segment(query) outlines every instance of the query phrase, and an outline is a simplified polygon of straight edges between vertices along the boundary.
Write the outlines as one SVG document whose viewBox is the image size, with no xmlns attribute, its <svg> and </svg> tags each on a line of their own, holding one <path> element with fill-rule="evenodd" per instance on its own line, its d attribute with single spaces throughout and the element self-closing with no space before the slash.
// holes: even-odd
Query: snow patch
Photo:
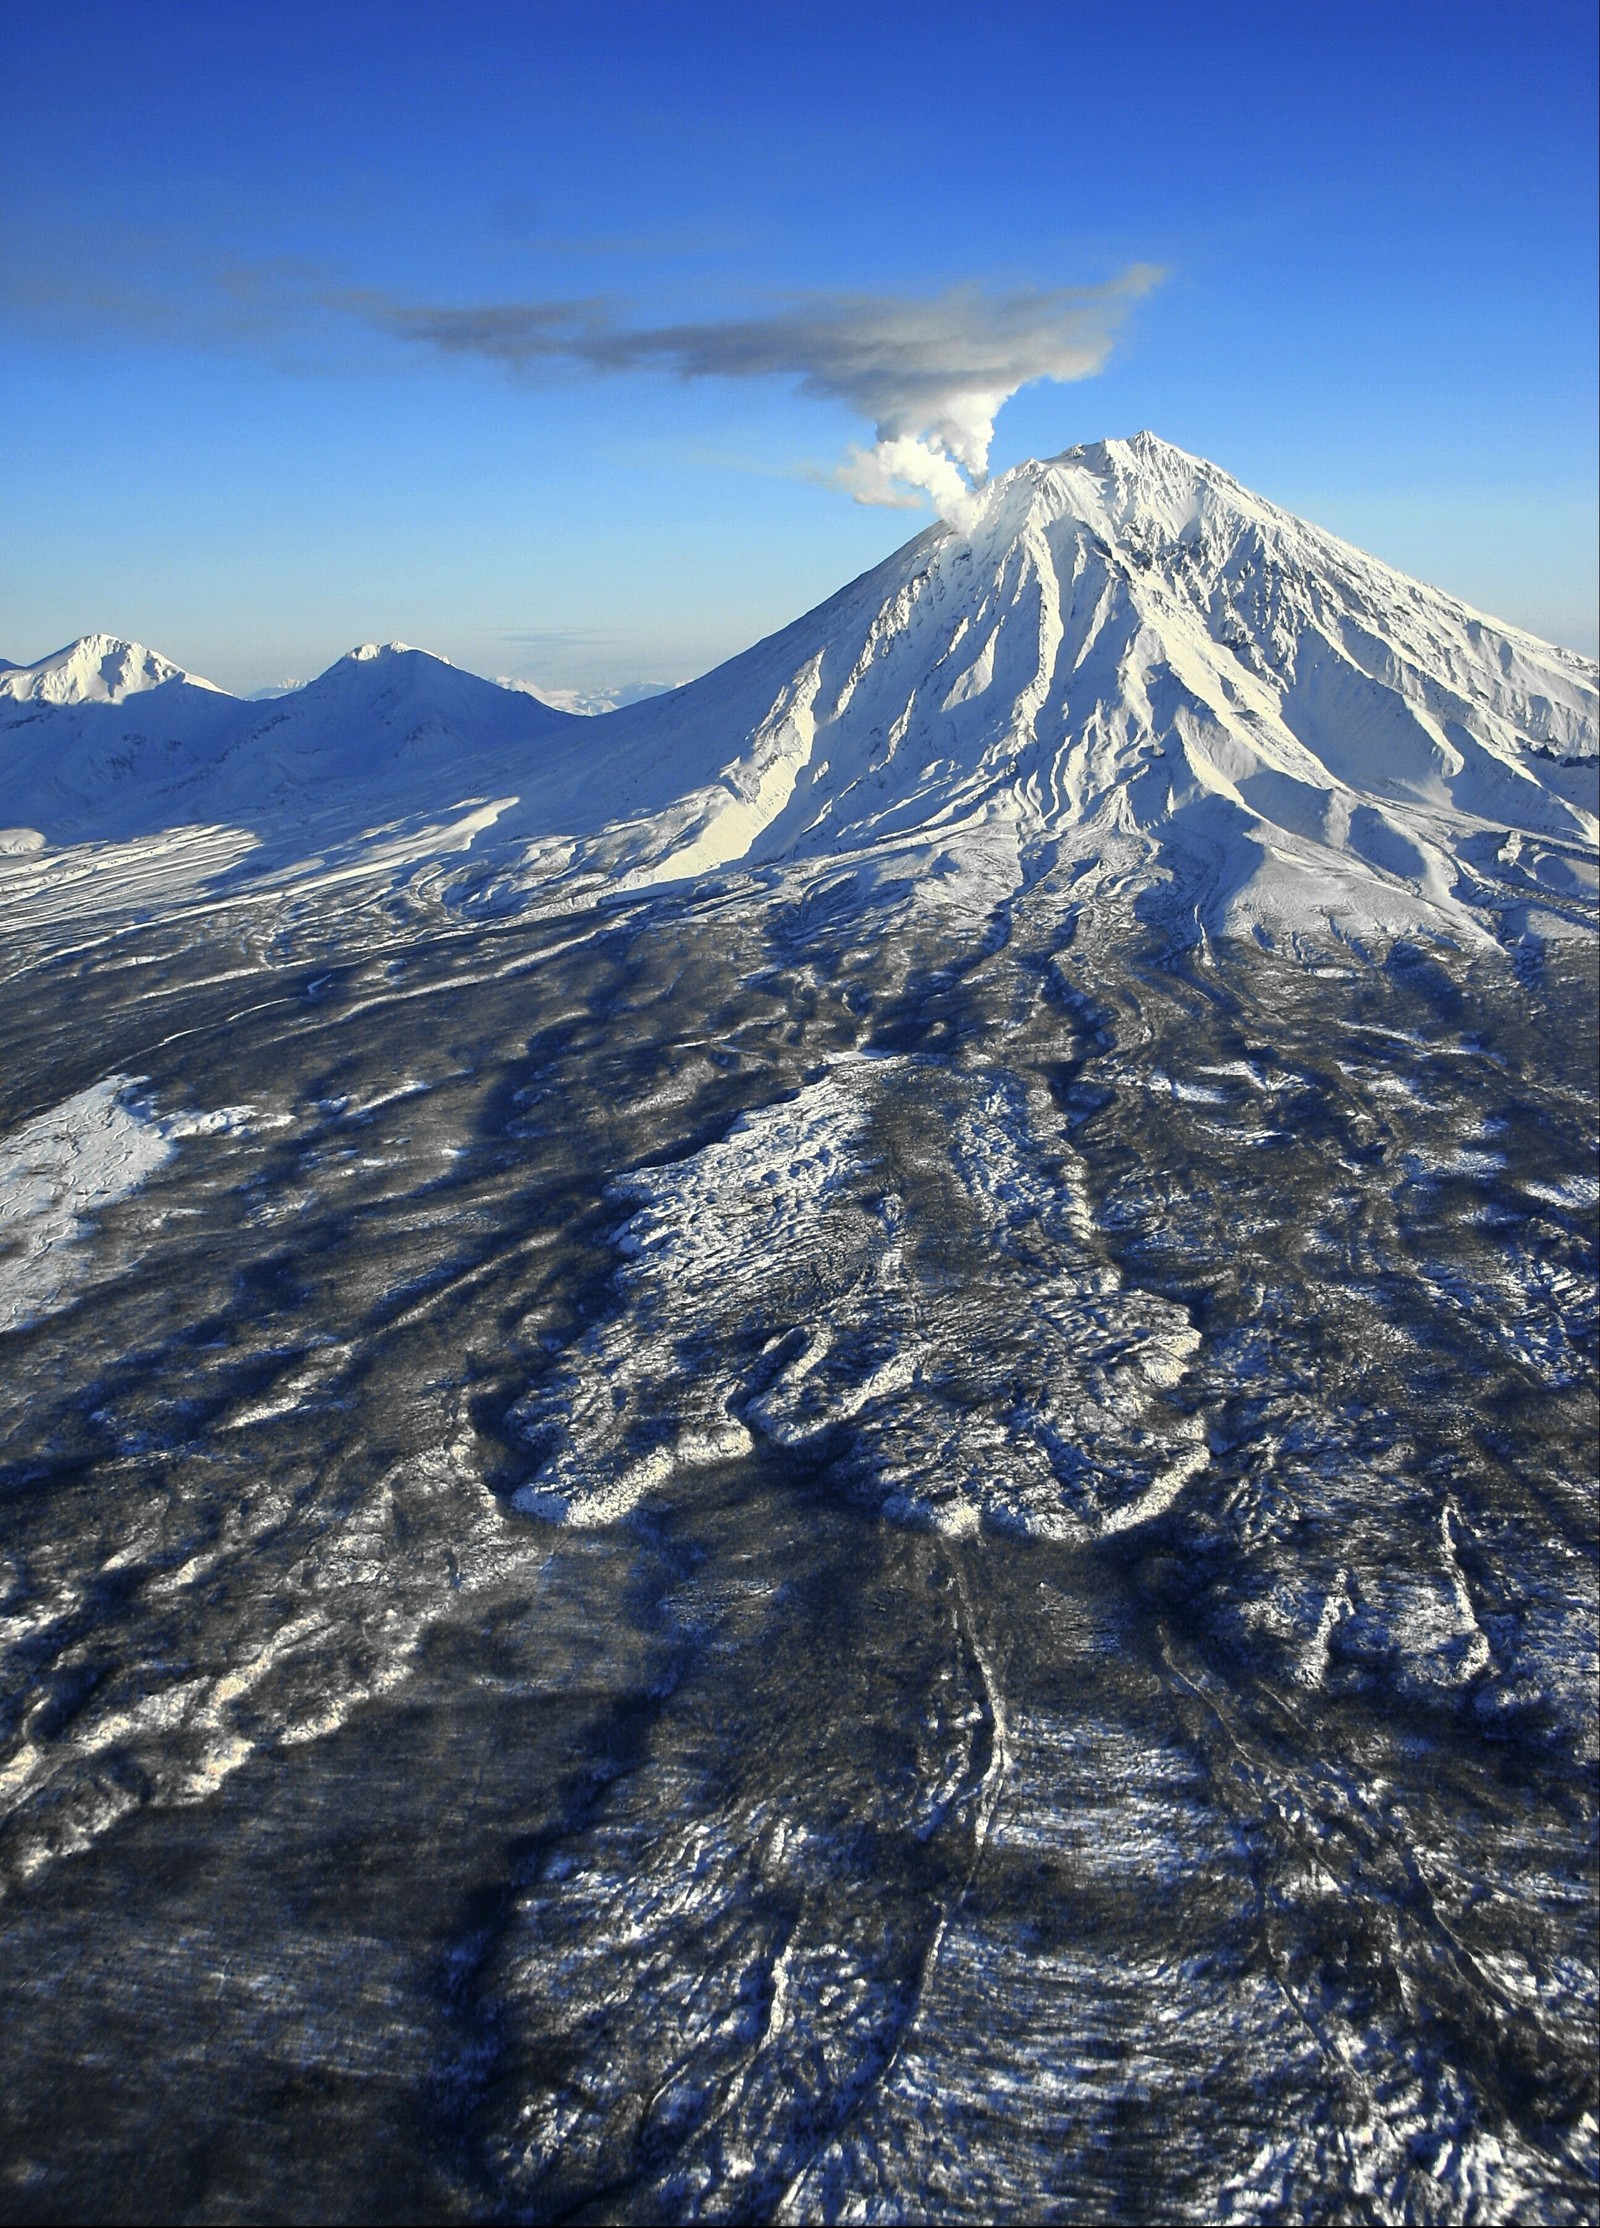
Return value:
<svg viewBox="0 0 1600 2228">
<path fill-rule="evenodd" d="M 0 1138 L 0 1333 L 20 1331 L 71 1304 L 102 1269 L 94 1256 L 95 1217 L 133 1194 L 173 1154 L 177 1141 L 186 1137 L 246 1132 L 258 1121 L 257 1110 L 245 1105 L 160 1118 L 138 1093 L 137 1079 L 116 1073 Z"/>
</svg>

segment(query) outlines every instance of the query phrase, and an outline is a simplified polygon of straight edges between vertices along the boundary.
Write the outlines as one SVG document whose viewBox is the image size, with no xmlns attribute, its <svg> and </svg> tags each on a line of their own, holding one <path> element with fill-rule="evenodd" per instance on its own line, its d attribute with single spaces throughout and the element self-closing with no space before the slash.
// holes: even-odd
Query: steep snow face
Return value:
<svg viewBox="0 0 1600 2228">
<path fill-rule="evenodd" d="M 119 703 L 131 695 L 155 689 L 175 681 L 222 696 L 227 692 L 141 645 L 96 632 L 83 637 L 33 664 L 18 666 L 0 662 L 0 698 L 19 703 L 59 705 L 90 703 Z"/>
<path fill-rule="evenodd" d="M 1538 905 L 1555 924 L 1585 918 L 1594 898 L 1597 708 L 1595 664 L 1484 617 L 1252 495 L 1220 470 L 1143 433 L 1019 467 L 989 488 L 970 534 L 935 528 L 791 629 L 672 698 L 617 718 L 619 775 L 647 753 L 682 770 L 715 738 L 728 752 L 711 782 L 637 825 L 638 855 L 605 860 L 637 881 L 664 882 L 732 864 L 876 849 L 921 850 L 948 873 L 979 848 L 984 889 L 1055 859 L 1153 881 L 1210 927 L 1334 920 L 1484 925 L 1483 905 Z"/>
</svg>

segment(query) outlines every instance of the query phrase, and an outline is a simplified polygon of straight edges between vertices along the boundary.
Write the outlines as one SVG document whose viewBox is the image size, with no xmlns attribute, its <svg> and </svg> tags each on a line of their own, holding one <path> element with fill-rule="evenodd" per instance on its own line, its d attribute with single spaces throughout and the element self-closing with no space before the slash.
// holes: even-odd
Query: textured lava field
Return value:
<svg viewBox="0 0 1600 2228">
<path fill-rule="evenodd" d="M 1177 950 L 1133 916 L 1085 921 L 1036 892 L 974 950 L 909 891 L 867 913 L 824 872 L 753 905 L 653 905 L 494 925 L 367 916 L 133 931 L 14 966 L 0 1009 L 0 1154 L 55 1193 L 0 1259 L 13 1325 L 0 1336 L 0 2218 L 41 2220 L 1587 2220 L 1595 2202 L 1594 995 L 1590 969 L 1427 952 Z M 141 1178 L 71 1203 L 71 1168 L 113 1147 Z"/>
</svg>

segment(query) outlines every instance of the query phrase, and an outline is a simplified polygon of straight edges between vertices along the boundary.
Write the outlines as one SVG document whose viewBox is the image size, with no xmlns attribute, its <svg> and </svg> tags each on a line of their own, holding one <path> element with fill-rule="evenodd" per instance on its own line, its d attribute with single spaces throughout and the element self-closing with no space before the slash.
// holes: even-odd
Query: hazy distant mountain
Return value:
<svg viewBox="0 0 1600 2228">
<path fill-rule="evenodd" d="M 534 699 L 511 694 L 424 651 L 394 643 L 361 645 L 306 685 L 252 711 L 231 739 L 216 781 L 217 800 L 238 814 L 290 812 L 334 802 L 361 822 L 397 811 L 451 806 L 468 786 L 525 780 L 536 739 L 569 726 L 566 717 Z"/>
<path fill-rule="evenodd" d="M 316 830 L 317 841 L 359 834 L 407 812 L 446 809 L 484 786 L 516 789 L 526 778 L 530 748 L 538 737 L 570 725 L 566 716 L 404 645 L 362 645 L 308 684 L 273 699 L 240 700 L 188 675 L 138 645 L 88 636 L 65 657 L 76 677 L 94 656 L 115 670 L 160 676 L 115 697 L 24 698 L 13 706 L 0 694 L 0 821 L 36 826 L 51 842 L 123 842 L 182 824 L 229 822 L 281 841 Z"/>
<path fill-rule="evenodd" d="M 585 716 L 601 716 L 621 708 L 662 695 L 683 684 L 649 681 L 624 684 L 608 689 L 586 690 L 549 688 L 506 676 L 499 676 L 500 686 L 531 695 L 553 708 Z"/>
</svg>

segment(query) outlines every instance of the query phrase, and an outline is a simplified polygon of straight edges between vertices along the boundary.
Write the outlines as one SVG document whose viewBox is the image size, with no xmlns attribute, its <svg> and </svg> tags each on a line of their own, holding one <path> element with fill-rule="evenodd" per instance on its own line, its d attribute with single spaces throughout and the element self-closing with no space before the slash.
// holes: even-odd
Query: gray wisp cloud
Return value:
<svg viewBox="0 0 1600 2228">
<path fill-rule="evenodd" d="M 1077 380 L 1102 368 L 1127 308 L 1158 282 L 1159 269 L 1138 263 L 1106 285 L 997 293 L 962 286 L 928 298 L 842 294 L 796 297 L 765 315 L 653 326 L 626 324 L 607 304 L 592 300 L 554 300 L 453 307 L 406 305 L 369 292 L 342 295 L 338 304 L 398 339 L 523 369 L 562 364 L 597 373 L 656 369 L 681 379 L 789 377 L 810 397 L 843 402 L 874 424 L 874 446 L 853 448 L 831 477 L 862 502 L 913 505 L 925 491 L 945 515 L 960 523 L 986 470 L 995 413 L 1018 388 L 1040 379 Z"/>
</svg>

